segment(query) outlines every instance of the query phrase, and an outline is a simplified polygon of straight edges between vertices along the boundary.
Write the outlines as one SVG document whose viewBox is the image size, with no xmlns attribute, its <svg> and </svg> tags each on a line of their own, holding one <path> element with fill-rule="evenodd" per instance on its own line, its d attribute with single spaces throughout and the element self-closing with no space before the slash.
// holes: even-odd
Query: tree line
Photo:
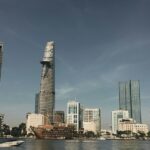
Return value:
<svg viewBox="0 0 150 150">
<path fill-rule="evenodd" d="M 25 123 L 21 123 L 21 125 L 20 123 L 18 127 L 14 127 L 10 128 L 10 126 L 6 124 L 3 124 L 0 129 L 0 137 L 12 136 L 15 137 L 22 137 L 26 135 L 26 124 Z"/>
</svg>

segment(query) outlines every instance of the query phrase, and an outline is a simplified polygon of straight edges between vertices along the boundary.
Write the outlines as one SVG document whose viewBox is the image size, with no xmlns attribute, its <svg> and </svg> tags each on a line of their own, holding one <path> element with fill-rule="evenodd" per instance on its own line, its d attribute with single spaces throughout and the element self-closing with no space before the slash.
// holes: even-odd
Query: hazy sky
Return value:
<svg viewBox="0 0 150 150">
<path fill-rule="evenodd" d="M 27 112 L 34 112 L 34 103 L 35 95 L 39 90 L 40 84 L 41 66 L 40 61 L 42 58 L 44 49 L 47 41 L 54 40 L 56 44 L 56 76 L 55 80 L 56 84 L 56 110 L 66 110 L 66 104 L 68 100 L 76 98 L 82 105 L 86 107 L 101 108 L 103 126 L 110 126 L 112 110 L 118 109 L 118 82 L 129 80 L 140 80 L 141 92 L 142 114 L 142 119 L 144 123 L 150 123 L 150 65 L 150 0 L 0 0 L 0 41 L 4 41 L 4 57 L 2 75 L 2 79 L 0 85 L 0 113 L 5 113 L 5 122 L 12 126 L 24 121 Z"/>
</svg>

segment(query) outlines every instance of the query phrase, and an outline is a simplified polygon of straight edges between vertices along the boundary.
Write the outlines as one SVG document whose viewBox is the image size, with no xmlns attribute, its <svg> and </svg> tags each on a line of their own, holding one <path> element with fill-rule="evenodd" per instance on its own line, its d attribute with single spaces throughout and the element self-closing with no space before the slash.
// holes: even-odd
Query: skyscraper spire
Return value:
<svg viewBox="0 0 150 150">
<path fill-rule="evenodd" d="M 53 117 L 55 102 L 55 59 L 54 42 L 52 41 L 49 42 L 48 41 L 44 51 L 44 55 L 42 61 L 41 60 L 42 67 L 41 80 L 39 96 L 39 107 L 38 113 L 43 114 L 48 117 L 49 123 L 52 123 L 53 121 Z"/>
</svg>

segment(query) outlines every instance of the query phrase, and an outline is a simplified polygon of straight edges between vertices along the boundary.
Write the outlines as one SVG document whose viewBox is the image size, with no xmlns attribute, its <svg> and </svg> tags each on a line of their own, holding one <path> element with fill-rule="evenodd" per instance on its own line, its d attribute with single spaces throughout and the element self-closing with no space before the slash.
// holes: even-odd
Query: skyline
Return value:
<svg viewBox="0 0 150 150">
<path fill-rule="evenodd" d="M 111 124 L 111 111 L 119 108 L 119 98 L 118 81 L 140 80 L 141 94 L 142 118 L 143 123 L 150 123 L 150 119 L 145 117 L 150 113 L 149 107 L 150 105 L 149 98 L 150 82 L 149 78 L 150 74 L 149 67 L 150 62 L 149 58 L 150 52 L 150 33 L 149 29 L 150 23 L 149 17 L 150 13 L 149 6 L 150 2 L 146 0 L 133 0 L 132 2 L 128 0 L 124 1 L 116 0 L 113 1 L 109 0 L 95 1 L 93 2 L 89 0 L 84 1 L 62 0 L 50 0 L 41 1 L 30 0 L 23 1 L 15 0 L 11 1 L 7 0 L 1 0 L 0 5 L 0 15 L 1 19 L 0 26 L 0 41 L 4 42 L 4 52 L 2 72 L 2 77 L 0 85 L 0 104 L 1 113 L 6 114 L 5 118 L 5 122 L 12 125 L 18 124 L 24 120 L 27 112 L 34 112 L 35 94 L 39 89 L 41 70 L 40 61 L 43 56 L 43 50 L 46 42 L 53 39 L 56 43 L 56 71 L 55 76 L 56 80 L 56 110 L 67 110 L 67 100 L 76 98 L 80 103 L 86 107 L 100 108 L 102 115 L 102 127 Z M 16 119 L 11 120 L 10 118 Z"/>
</svg>

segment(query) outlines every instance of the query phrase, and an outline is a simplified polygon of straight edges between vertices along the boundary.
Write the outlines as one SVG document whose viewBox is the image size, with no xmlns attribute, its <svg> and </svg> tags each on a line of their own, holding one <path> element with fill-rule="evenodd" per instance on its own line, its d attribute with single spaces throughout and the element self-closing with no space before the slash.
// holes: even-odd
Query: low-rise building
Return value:
<svg viewBox="0 0 150 150">
<path fill-rule="evenodd" d="M 83 124 L 84 132 L 91 131 L 93 131 L 95 134 L 100 133 L 101 127 L 101 118 L 100 109 L 98 108 L 93 109 L 91 108 L 85 108 L 83 112 Z"/>
<path fill-rule="evenodd" d="M 117 134 L 118 127 L 118 123 L 119 119 L 124 119 L 129 118 L 129 114 L 127 110 L 114 110 L 116 111 L 112 111 L 112 132 L 113 134 Z"/>
<path fill-rule="evenodd" d="M 118 125 L 118 131 L 131 131 L 133 133 L 144 132 L 146 135 L 148 132 L 148 125 L 144 124 L 139 124 L 138 122 L 138 124 L 131 118 L 127 118 L 129 119 L 120 119 Z"/>
<path fill-rule="evenodd" d="M 45 124 L 45 119 L 44 115 L 40 114 L 28 113 L 26 119 L 26 128 L 27 134 L 32 133 L 33 133 L 30 127 L 32 126 L 33 127 L 37 127 Z"/>
</svg>

